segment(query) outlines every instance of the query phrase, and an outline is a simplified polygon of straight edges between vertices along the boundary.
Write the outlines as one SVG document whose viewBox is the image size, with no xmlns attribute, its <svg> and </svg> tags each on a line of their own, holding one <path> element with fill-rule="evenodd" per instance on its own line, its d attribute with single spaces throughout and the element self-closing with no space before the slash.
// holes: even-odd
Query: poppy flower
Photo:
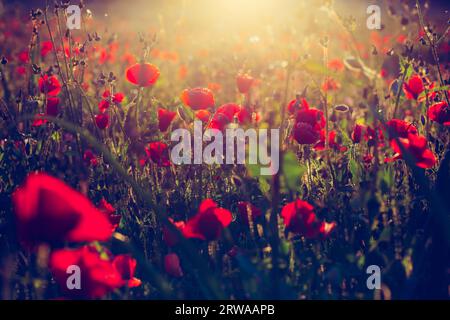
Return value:
<svg viewBox="0 0 450 320">
<path fill-rule="evenodd" d="M 343 62 L 339 59 L 333 59 L 328 62 L 328 68 L 334 71 L 339 72 L 344 70 L 345 66 Z"/>
<path fill-rule="evenodd" d="M 176 234 L 170 230 L 167 226 L 163 226 L 162 230 L 163 238 L 164 242 L 168 245 L 167 246 L 171 247 L 175 246 L 178 242 L 178 239 Z M 183 221 L 179 221 L 175 222 L 172 218 L 169 218 L 170 223 L 172 223 L 181 233 L 185 227 L 185 222 Z"/>
<path fill-rule="evenodd" d="M 209 120 L 211 115 L 209 111 L 207 110 L 200 110 L 196 112 L 195 113 L 195 117 L 200 120 L 204 123 L 207 123 Z"/>
<path fill-rule="evenodd" d="M 109 100 L 111 99 L 113 103 L 118 104 L 122 103 L 123 99 L 124 101 L 125 96 L 123 93 L 119 92 L 115 93 L 111 98 L 111 93 L 109 90 L 105 90 L 102 96 L 104 100 Z"/>
<path fill-rule="evenodd" d="M 155 84 L 160 75 L 160 71 L 156 66 L 149 63 L 139 63 L 129 67 L 126 71 L 126 79 L 131 83 L 140 87 L 147 87 L 151 86 Z"/>
<path fill-rule="evenodd" d="M 148 157 L 155 163 L 159 166 L 163 167 L 167 167 L 170 166 L 170 163 L 168 151 L 168 145 L 162 142 L 151 142 L 145 150 Z"/>
<path fill-rule="evenodd" d="M 180 265 L 180 260 L 177 254 L 173 253 L 168 253 L 164 258 L 164 266 L 166 273 L 170 275 L 171 276 L 179 278 L 183 276 L 183 272 Z"/>
<path fill-rule="evenodd" d="M 304 122 L 300 122 L 296 123 L 293 129 L 293 136 L 296 141 L 301 145 L 306 145 L 315 144 L 320 138 L 320 132 L 308 123 Z"/>
<path fill-rule="evenodd" d="M 206 199 L 201 203 L 197 213 L 195 216 L 188 220 L 184 229 L 183 228 L 183 233 L 186 238 L 194 238 L 211 241 L 219 239 L 222 231 L 225 228 L 232 222 L 232 214 L 228 210 L 218 207 L 217 203 L 210 199 Z"/>
<path fill-rule="evenodd" d="M 53 277 L 60 287 L 65 296 L 78 299 L 91 299 L 100 298 L 112 291 L 123 286 L 125 283 L 120 272 L 114 266 L 110 258 L 101 256 L 99 252 L 92 246 L 85 246 L 75 249 L 66 249 L 56 250 L 51 253 L 49 263 L 49 267 Z M 68 267 L 74 265 L 80 267 L 80 289 L 74 289 L 70 290 L 67 285 L 68 279 L 71 275 L 67 273 Z"/>
<path fill-rule="evenodd" d="M 243 125 L 248 124 L 252 122 L 252 112 L 247 109 L 248 108 L 242 107 L 241 106 L 240 111 L 237 112 L 236 116 L 239 123 Z"/>
<path fill-rule="evenodd" d="M 345 152 L 347 149 L 347 147 L 341 145 L 336 139 L 337 139 L 337 135 L 336 131 L 332 130 L 329 133 L 328 144 L 329 148 L 333 149 L 333 150 L 341 152 Z M 325 148 L 325 130 L 321 130 L 321 137 L 319 142 L 314 146 L 315 150 L 324 150 Z"/>
<path fill-rule="evenodd" d="M 216 112 L 210 122 L 208 128 L 211 129 L 215 129 L 220 131 L 224 131 L 224 130 L 229 123 L 231 122 L 228 116 L 224 113 L 220 112 Z"/>
<path fill-rule="evenodd" d="M 105 241 L 110 239 L 112 227 L 105 215 L 92 204 L 89 199 L 60 180 L 43 173 L 29 174 L 24 184 L 17 188 L 12 197 L 17 224 L 19 238 L 26 244 L 32 245 L 42 243 L 78 242 Z"/>
<path fill-rule="evenodd" d="M 98 105 L 99 112 L 101 113 L 105 113 L 108 108 L 109 110 L 110 105 L 110 102 L 107 100 L 101 100 Z"/>
<path fill-rule="evenodd" d="M 403 84 L 403 90 L 407 99 L 412 100 L 417 100 L 422 92 L 424 91 L 424 85 L 422 80 L 420 76 L 416 74 L 412 76 L 411 76 L 409 80 Z"/>
<path fill-rule="evenodd" d="M 159 130 L 162 132 L 166 132 L 171 123 L 174 119 L 176 116 L 176 112 L 173 112 L 159 107 L 158 112 Z"/>
<path fill-rule="evenodd" d="M 45 41 L 41 43 L 41 51 L 40 53 L 42 58 L 46 57 L 52 50 L 53 49 L 53 45 L 51 41 Z"/>
<path fill-rule="evenodd" d="M 56 96 L 60 93 L 61 89 L 61 85 L 58 80 L 58 79 L 55 75 L 49 76 L 46 74 L 42 77 L 40 77 L 38 83 L 40 92 L 45 94 L 49 96 Z"/>
<path fill-rule="evenodd" d="M 429 107 L 427 114 L 428 118 L 433 121 L 441 124 L 445 126 L 450 126 L 450 109 L 449 109 L 447 104 L 445 101 L 441 101 Z"/>
<path fill-rule="evenodd" d="M 95 116 L 95 121 L 98 128 L 103 130 L 104 129 L 108 128 L 110 123 L 109 115 L 105 113 L 101 113 Z"/>
<path fill-rule="evenodd" d="M 240 216 L 241 221 L 248 226 L 249 222 L 249 217 L 251 217 L 253 221 L 257 219 L 258 217 L 262 216 L 262 211 L 258 208 L 252 204 L 248 202 L 247 202 L 242 201 L 238 202 L 238 212 Z"/>
<path fill-rule="evenodd" d="M 367 129 L 367 126 L 359 124 L 356 124 L 351 135 L 351 138 L 354 143 L 360 143 Z"/>
<path fill-rule="evenodd" d="M 307 202 L 299 199 L 295 201 L 287 204 L 282 208 L 281 215 L 287 230 L 309 238 L 327 237 L 337 224 L 333 223 L 320 222 L 313 211 L 314 207 Z"/>
<path fill-rule="evenodd" d="M 45 124 L 48 123 L 48 120 L 44 118 L 46 115 L 42 113 L 40 113 L 35 115 L 32 125 L 34 127 L 40 127 Z"/>
<path fill-rule="evenodd" d="M 236 79 L 237 86 L 240 93 L 245 94 L 247 94 L 249 91 L 254 82 L 254 78 L 247 74 L 239 74 Z"/>
<path fill-rule="evenodd" d="M 53 97 L 49 97 L 48 99 L 47 97 L 46 113 L 47 115 L 55 117 L 58 115 L 59 111 L 59 105 L 60 101 L 59 98 Z"/>
<path fill-rule="evenodd" d="M 298 111 L 297 110 L 296 119 L 296 123 L 301 122 L 310 124 L 313 128 L 318 129 L 323 129 L 325 126 L 325 119 L 322 111 L 314 108 L 310 108 L 308 109 L 302 109 Z"/>
<path fill-rule="evenodd" d="M 416 165 L 421 168 L 432 168 L 436 163 L 436 158 L 432 151 L 427 148 L 427 141 L 424 136 L 409 134 L 407 138 L 400 138 L 398 139 L 401 144 L 403 148 L 412 158 Z M 396 140 L 391 140 L 391 146 L 396 154 L 391 158 L 387 158 L 386 162 L 394 161 L 399 159 L 403 159 L 402 150 L 398 144 Z"/>
<path fill-rule="evenodd" d="M 209 83 L 208 82 L 207 88 L 213 92 L 217 93 L 218 92 L 222 89 L 222 88 L 221 84 L 213 82 Z"/>
<path fill-rule="evenodd" d="M 28 50 L 24 50 L 22 51 L 18 54 L 18 58 L 20 62 L 25 64 L 29 62 L 30 59 L 29 52 Z"/>
<path fill-rule="evenodd" d="M 83 160 L 89 164 L 89 165 L 96 166 L 98 165 L 98 160 L 97 158 L 92 151 L 93 150 L 88 149 L 84 152 L 83 156 Z"/>
<path fill-rule="evenodd" d="M 227 103 L 217 108 L 216 113 L 217 114 L 219 113 L 225 115 L 229 122 L 232 122 L 234 119 L 235 115 L 239 112 L 240 112 L 241 108 L 239 105 L 232 103 Z"/>
<path fill-rule="evenodd" d="M 118 272 L 121 276 L 122 280 L 126 282 L 128 287 L 131 288 L 136 287 L 141 285 L 141 280 L 135 277 L 134 278 L 137 262 L 137 261 L 128 254 L 123 254 L 115 257 L 112 262 L 113 266 Z"/>
<path fill-rule="evenodd" d="M 340 89 L 340 83 L 335 80 L 332 78 L 327 78 L 323 83 L 321 89 L 325 92 L 331 91 L 335 91 Z"/>
<path fill-rule="evenodd" d="M 295 99 L 289 102 L 287 109 L 290 114 L 293 115 L 297 112 L 296 111 L 303 109 L 305 110 L 309 109 L 309 105 L 306 99 L 302 98 L 300 99 Z"/>
<path fill-rule="evenodd" d="M 184 104 L 188 106 L 194 110 L 209 109 L 213 107 L 215 103 L 212 91 L 206 88 L 196 88 L 192 89 L 186 89 L 182 92 L 181 99 Z"/>
<path fill-rule="evenodd" d="M 121 219 L 121 215 L 119 215 L 115 214 L 116 209 L 109 203 L 107 202 L 105 198 L 102 198 L 98 206 L 98 209 L 104 213 L 112 225 L 112 230 L 115 231 L 115 229 L 119 226 Z"/>
<path fill-rule="evenodd" d="M 392 119 L 386 123 L 389 136 L 390 139 L 394 139 L 396 137 L 407 138 L 409 134 L 416 135 L 418 134 L 417 128 L 411 123 L 405 121 L 400 119 Z"/>
</svg>

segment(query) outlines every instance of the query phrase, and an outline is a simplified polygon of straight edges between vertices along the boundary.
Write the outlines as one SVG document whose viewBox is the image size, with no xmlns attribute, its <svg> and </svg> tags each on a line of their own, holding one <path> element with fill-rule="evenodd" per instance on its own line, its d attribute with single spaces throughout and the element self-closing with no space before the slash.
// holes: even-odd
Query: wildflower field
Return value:
<svg viewBox="0 0 450 320">
<path fill-rule="evenodd" d="M 450 160 L 449 5 L 444 1 L 377 1 L 380 13 L 366 1 L 178 0 L 162 1 L 0 1 L 0 300 L 106 299 L 110 300 L 227 299 L 450 299 Z M 227 134 L 233 128 L 248 133 L 230 147 Z M 260 138 L 258 149 L 249 142 L 252 132 Z M 244 158 L 233 151 L 244 145 Z M 182 151 L 182 161 L 174 160 L 175 151 Z M 261 144 L 261 133 L 267 133 L 266 145 Z"/>
</svg>

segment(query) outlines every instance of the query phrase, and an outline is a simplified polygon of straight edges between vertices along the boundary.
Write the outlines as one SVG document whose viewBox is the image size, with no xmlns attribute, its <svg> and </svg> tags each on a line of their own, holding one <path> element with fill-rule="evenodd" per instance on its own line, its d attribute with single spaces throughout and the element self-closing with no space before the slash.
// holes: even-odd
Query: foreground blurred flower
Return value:
<svg viewBox="0 0 450 320">
<path fill-rule="evenodd" d="M 212 91 L 206 88 L 196 88 L 192 89 L 186 89 L 182 92 L 181 99 L 185 105 L 190 107 L 194 110 L 209 109 L 213 107 L 215 103 Z"/>
<path fill-rule="evenodd" d="M 24 184 L 17 188 L 12 197 L 17 224 L 19 239 L 30 246 L 40 243 L 48 243 L 73 242 L 106 241 L 111 237 L 112 227 L 106 216 L 91 203 L 89 199 L 60 180 L 43 173 L 29 174 Z"/>
<path fill-rule="evenodd" d="M 424 87 L 423 82 L 420 76 L 418 75 L 412 75 L 409 80 L 403 84 L 403 90 L 405 94 L 407 99 L 413 100 L 417 100 L 418 99 L 420 94 L 424 91 Z"/>
<path fill-rule="evenodd" d="M 178 239 L 176 234 L 165 225 L 164 225 L 162 229 L 163 239 L 167 246 L 171 247 L 175 246 L 178 242 Z M 172 218 L 169 218 L 170 223 L 181 232 L 183 232 L 183 231 L 185 227 L 185 222 L 183 221 L 179 221 L 175 222 Z"/>
<path fill-rule="evenodd" d="M 396 137 L 407 138 L 409 134 L 415 135 L 419 134 L 418 133 L 417 129 L 413 124 L 400 119 L 392 119 L 386 123 L 388 132 L 389 134 L 389 139 L 393 139 Z"/>
<path fill-rule="evenodd" d="M 107 199 L 102 198 L 98 206 L 99 210 L 100 210 L 105 214 L 112 226 L 112 230 L 115 231 L 115 229 L 119 226 L 121 219 L 121 215 L 119 215 L 115 214 L 116 209 L 109 203 L 105 200 Z"/>
<path fill-rule="evenodd" d="M 173 253 L 168 253 L 164 258 L 164 266 L 166 273 L 174 277 L 178 277 L 178 278 L 183 276 L 183 272 L 180 265 L 180 260 L 177 254 Z"/>
<path fill-rule="evenodd" d="M 281 215 L 288 231 L 304 236 L 307 238 L 326 238 L 336 226 L 336 222 L 328 223 L 319 221 L 314 212 L 313 211 L 314 207 L 307 202 L 298 199 L 299 200 L 286 204 L 281 211 Z"/>
<path fill-rule="evenodd" d="M 49 96 L 56 96 L 60 93 L 61 89 L 61 85 L 57 77 L 53 75 L 49 77 L 47 74 L 42 77 L 40 77 L 38 83 L 40 92 L 45 94 Z"/>
<path fill-rule="evenodd" d="M 53 251 L 50 257 L 49 267 L 55 280 L 59 285 L 65 296 L 80 299 L 91 299 L 100 298 L 112 291 L 123 286 L 125 282 L 120 272 L 114 266 L 110 259 L 101 257 L 99 252 L 93 247 L 86 246 L 76 249 L 65 249 Z M 80 289 L 72 290 L 68 289 L 67 282 L 69 275 L 67 272 L 68 267 L 74 265 L 80 267 L 80 274 L 81 278 Z"/>
<path fill-rule="evenodd" d="M 446 102 L 442 101 L 431 106 L 430 107 L 427 112 L 427 117 L 428 115 L 429 119 L 433 121 L 441 124 L 445 126 L 450 126 L 450 110 Z"/>
<path fill-rule="evenodd" d="M 183 233 L 186 238 L 194 238 L 211 241 L 212 240 L 217 240 L 221 235 L 222 230 L 230 224 L 232 220 L 232 214 L 228 210 L 218 207 L 217 203 L 210 199 L 206 199 L 201 203 L 197 213 L 195 216 L 188 220 L 184 229 L 183 228 Z"/>
<path fill-rule="evenodd" d="M 151 86 L 155 84 L 160 75 L 160 71 L 156 66 L 149 63 L 139 63 L 129 67 L 126 71 L 126 79 L 131 83 L 140 87 L 147 87 Z"/>
<path fill-rule="evenodd" d="M 251 217 L 251 220 L 254 221 L 261 216 L 262 216 L 262 211 L 258 208 L 249 202 L 241 201 L 239 202 L 238 203 L 238 211 L 240 216 L 240 220 L 245 224 L 248 225 L 249 223 L 249 217 Z"/>
<path fill-rule="evenodd" d="M 95 122 L 98 128 L 103 130 L 104 129 L 108 128 L 110 123 L 109 122 L 109 115 L 105 113 L 101 113 L 95 116 Z"/>
<path fill-rule="evenodd" d="M 118 271 L 121 276 L 122 280 L 126 282 L 128 287 L 131 288 L 136 287 L 141 285 L 141 280 L 135 277 L 134 278 L 137 263 L 136 260 L 127 254 L 123 254 L 115 257 L 112 263 L 114 268 Z"/>
<path fill-rule="evenodd" d="M 239 74 L 236 79 L 237 86 L 240 93 L 245 94 L 247 94 L 249 91 L 254 82 L 254 78 L 247 74 Z"/>
<path fill-rule="evenodd" d="M 429 168 L 433 167 L 436 163 L 436 158 L 432 151 L 427 148 L 427 141 L 424 136 L 409 134 L 407 138 L 400 138 L 398 139 L 402 146 L 405 152 L 407 152 L 412 158 L 416 165 L 421 168 Z M 401 159 L 405 159 L 402 150 L 396 140 L 391 140 L 391 146 L 396 154 L 391 158 L 386 158 L 385 162 L 389 162 Z"/>
<path fill-rule="evenodd" d="M 160 109 L 159 107 L 158 112 L 159 130 L 162 132 L 166 132 L 169 127 L 171 123 L 174 119 L 175 118 L 177 113 L 161 108 Z"/>
</svg>

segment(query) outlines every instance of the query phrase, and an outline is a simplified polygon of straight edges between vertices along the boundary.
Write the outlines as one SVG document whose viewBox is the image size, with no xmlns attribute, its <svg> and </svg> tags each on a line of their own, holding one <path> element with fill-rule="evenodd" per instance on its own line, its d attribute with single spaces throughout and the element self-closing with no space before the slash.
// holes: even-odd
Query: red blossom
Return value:
<svg viewBox="0 0 450 320">
<path fill-rule="evenodd" d="M 47 97 L 46 113 L 47 115 L 55 117 L 58 115 L 59 111 L 59 105 L 60 101 L 59 98 L 53 97 L 49 97 L 48 99 Z"/>
<path fill-rule="evenodd" d="M 118 272 L 121 276 L 122 280 L 126 282 L 127 286 L 130 288 L 136 287 L 141 285 L 141 280 L 135 277 L 135 272 L 137 264 L 137 261 L 128 254 L 123 254 L 115 257 L 112 262 L 113 266 Z"/>
<path fill-rule="evenodd" d="M 151 142 L 145 150 L 148 158 L 149 158 L 155 163 L 159 166 L 163 167 L 167 167 L 170 166 L 170 161 L 168 151 L 168 145 L 162 142 Z"/>
<path fill-rule="evenodd" d="M 184 229 L 183 228 L 183 233 L 186 238 L 194 238 L 211 241 L 212 240 L 216 240 L 220 237 L 222 230 L 230 224 L 232 220 L 232 214 L 228 210 L 218 207 L 217 203 L 210 199 L 206 199 L 201 203 L 197 213 L 195 216 L 188 220 Z"/>
<path fill-rule="evenodd" d="M 163 226 L 162 231 L 163 235 L 163 239 L 168 246 L 171 247 L 175 246 L 178 242 L 178 240 L 177 235 L 166 226 Z M 185 227 L 185 222 L 183 221 L 179 221 L 175 222 L 172 218 L 169 218 L 170 223 L 172 223 L 176 229 L 177 228 L 182 233 Z"/>
<path fill-rule="evenodd" d="M 78 299 L 91 299 L 100 298 L 112 291 L 123 286 L 125 283 L 119 271 L 114 266 L 111 260 L 107 257 L 102 257 L 98 251 L 93 247 L 87 245 L 77 249 L 64 249 L 53 251 L 50 256 L 49 267 L 54 279 L 59 285 L 65 296 Z M 67 281 L 70 274 L 67 273 L 68 267 L 74 265 L 80 267 L 80 274 L 81 278 L 80 289 L 74 289 L 70 290 L 67 285 Z"/>
<path fill-rule="evenodd" d="M 409 154 L 412 158 L 416 165 L 421 168 L 431 168 L 435 165 L 437 160 L 435 156 L 431 150 L 427 148 L 427 141 L 424 136 L 409 134 L 407 138 L 400 138 L 398 139 L 402 146 L 405 152 Z M 389 162 L 404 158 L 402 148 L 398 145 L 396 140 L 391 140 L 391 146 L 395 153 L 392 158 L 386 158 L 385 162 Z"/>
<path fill-rule="evenodd" d="M 32 245 L 40 243 L 78 242 L 93 241 L 105 241 L 110 239 L 112 227 L 105 215 L 92 204 L 89 199 L 60 180 L 43 173 L 29 174 L 23 185 L 16 189 L 12 198 L 14 206 L 19 238 L 25 243 Z"/>
<path fill-rule="evenodd" d="M 239 74 L 236 79 L 236 82 L 239 92 L 243 94 L 247 94 L 249 91 L 254 82 L 254 78 L 247 74 Z"/>
<path fill-rule="evenodd" d="M 105 113 L 102 113 L 95 116 L 95 121 L 98 128 L 103 130 L 109 127 L 110 121 L 109 115 Z"/>
<path fill-rule="evenodd" d="M 412 100 L 417 100 L 422 92 L 424 91 L 424 85 L 422 80 L 420 76 L 418 75 L 412 75 L 409 80 L 403 84 L 403 90 L 405 94 L 407 99 Z"/>
<path fill-rule="evenodd" d="M 445 126 L 450 126 L 450 110 L 446 102 L 445 101 L 441 101 L 429 107 L 427 114 L 428 118 L 433 121 L 441 124 Z"/>
<path fill-rule="evenodd" d="M 39 86 L 40 92 L 45 94 L 49 96 L 56 96 L 60 93 L 61 89 L 61 85 L 59 82 L 57 77 L 53 75 L 49 77 L 46 73 L 44 76 L 39 78 L 38 84 Z"/>
<path fill-rule="evenodd" d="M 158 112 L 159 130 L 162 132 L 166 132 L 172 122 L 176 116 L 176 112 L 173 112 L 159 107 Z"/>
<path fill-rule="evenodd" d="M 213 94 L 211 90 L 206 88 L 195 88 L 193 89 L 185 89 L 181 95 L 181 99 L 186 106 L 188 106 L 194 110 L 210 109 L 210 108 L 214 107 L 215 102 L 214 99 Z"/>
<path fill-rule="evenodd" d="M 208 110 L 200 110 L 195 113 L 195 117 L 202 121 L 203 123 L 207 123 L 209 121 L 211 114 Z"/>
<path fill-rule="evenodd" d="M 112 225 L 112 230 L 115 231 L 115 229 L 119 226 L 121 219 L 121 215 L 119 215 L 115 214 L 116 209 L 109 203 L 107 202 L 105 198 L 102 198 L 99 203 L 98 208 L 100 210 L 105 214 L 109 221 Z"/>
<path fill-rule="evenodd" d="M 51 41 L 45 41 L 41 43 L 41 57 L 43 58 L 47 56 L 52 50 L 53 49 L 53 45 Z"/>
<path fill-rule="evenodd" d="M 131 83 L 140 87 L 148 87 L 154 85 L 159 77 L 160 73 L 159 69 L 156 66 L 149 63 L 140 63 L 134 65 L 130 67 L 126 70 L 126 79 Z"/>
<path fill-rule="evenodd" d="M 392 119 L 386 123 L 389 136 L 390 139 L 394 139 L 396 137 L 407 138 L 409 134 L 415 135 L 419 134 L 418 133 L 417 129 L 413 124 L 400 119 Z"/>
<path fill-rule="evenodd" d="M 336 222 L 328 223 L 319 221 L 314 212 L 313 211 L 314 207 L 307 202 L 298 199 L 296 201 L 286 204 L 281 211 L 281 215 L 288 231 L 304 236 L 307 238 L 316 238 L 320 237 L 323 238 L 327 237 L 336 226 Z"/>
</svg>

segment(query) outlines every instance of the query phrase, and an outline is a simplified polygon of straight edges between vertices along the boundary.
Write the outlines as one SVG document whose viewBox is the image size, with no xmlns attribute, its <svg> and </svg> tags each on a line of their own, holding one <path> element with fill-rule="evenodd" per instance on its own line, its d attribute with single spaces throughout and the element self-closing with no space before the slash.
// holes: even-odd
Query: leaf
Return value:
<svg viewBox="0 0 450 320">
<path fill-rule="evenodd" d="M 300 178 L 303 176 L 307 169 L 305 165 L 299 164 L 297 157 L 294 153 L 290 151 L 285 154 L 283 160 L 283 173 L 285 177 L 287 185 L 289 189 L 293 190 L 297 189 L 300 183 Z"/>
</svg>

